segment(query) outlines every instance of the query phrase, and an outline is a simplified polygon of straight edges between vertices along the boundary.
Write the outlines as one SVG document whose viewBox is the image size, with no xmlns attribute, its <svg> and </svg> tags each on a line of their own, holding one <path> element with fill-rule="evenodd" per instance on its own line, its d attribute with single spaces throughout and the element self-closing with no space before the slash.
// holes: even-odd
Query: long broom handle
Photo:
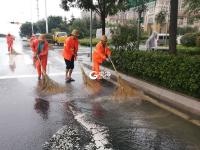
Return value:
<svg viewBox="0 0 200 150">
<path fill-rule="evenodd" d="M 46 74 L 46 72 L 45 72 L 40 59 L 38 55 L 36 55 L 37 58 L 41 67 L 42 72 L 45 76 Z"/>
<path fill-rule="evenodd" d="M 115 71 L 118 76 L 119 74 L 111 58 L 109 57 L 108 57 Z"/>
</svg>

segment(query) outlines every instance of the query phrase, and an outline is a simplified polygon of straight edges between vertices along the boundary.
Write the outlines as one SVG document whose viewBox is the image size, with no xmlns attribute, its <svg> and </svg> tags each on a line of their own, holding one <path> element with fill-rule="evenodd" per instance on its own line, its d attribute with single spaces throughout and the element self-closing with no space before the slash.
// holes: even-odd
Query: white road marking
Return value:
<svg viewBox="0 0 200 150">
<path fill-rule="evenodd" d="M 37 74 L 33 74 L 31 75 L 16 75 L 4 76 L 0 76 L 0 80 L 7 79 L 13 79 L 18 78 L 16 79 L 23 78 L 32 78 L 37 77 Z M 61 72 L 59 73 L 51 73 L 47 75 L 49 76 L 61 76 L 65 75 L 65 72 Z M 73 74 L 82 74 L 79 72 L 73 72 Z"/>
<path fill-rule="evenodd" d="M 112 148 L 112 144 L 110 143 L 108 139 L 109 135 L 109 131 L 107 127 L 103 126 L 100 125 L 88 120 L 87 115 L 84 113 L 77 111 L 71 106 L 69 106 L 69 107 L 73 114 L 75 119 L 78 122 L 88 131 L 92 134 L 92 137 L 95 143 L 96 147 L 97 150 L 113 150 Z M 108 144 L 111 147 L 107 148 Z"/>
</svg>

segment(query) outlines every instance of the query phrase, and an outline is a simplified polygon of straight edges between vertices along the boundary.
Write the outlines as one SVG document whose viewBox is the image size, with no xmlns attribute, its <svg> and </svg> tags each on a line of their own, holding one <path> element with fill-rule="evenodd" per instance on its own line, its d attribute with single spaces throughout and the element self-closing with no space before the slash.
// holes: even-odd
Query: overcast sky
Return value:
<svg viewBox="0 0 200 150">
<path fill-rule="evenodd" d="M 17 35 L 19 31 L 19 29 L 18 31 L 20 25 L 13 25 L 8 22 L 13 21 L 24 23 L 22 22 L 24 22 L 33 20 L 34 22 L 37 21 L 37 9 L 36 0 L 4 0 L 0 5 L 0 33 L 6 33 L 6 35 L 9 31 L 12 34 Z M 80 10 L 75 8 L 72 9 L 68 12 L 67 12 L 60 8 L 59 3 L 60 5 L 60 0 L 47 0 L 47 13 L 48 15 L 61 16 L 65 16 L 69 19 L 70 19 L 72 14 L 76 17 L 74 18 L 79 18 L 81 15 Z M 45 5 L 44 7 L 45 0 L 39 0 L 39 18 L 42 19 L 45 17 Z"/>
</svg>

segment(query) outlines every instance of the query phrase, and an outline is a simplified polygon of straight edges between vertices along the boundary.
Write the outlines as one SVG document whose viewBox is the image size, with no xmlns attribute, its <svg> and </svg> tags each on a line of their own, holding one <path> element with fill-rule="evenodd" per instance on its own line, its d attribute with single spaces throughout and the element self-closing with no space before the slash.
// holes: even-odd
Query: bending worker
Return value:
<svg viewBox="0 0 200 150">
<path fill-rule="evenodd" d="M 8 35 L 6 37 L 7 41 L 8 49 L 9 54 L 12 54 L 13 50 L 13 46 L 14 38 L 9 32 Z"/>
<path fill-rule="evenodd" d="M 78 47 L 78 43 L 79 45 L 78 39 L 79 31 L 77 30 L 73 30 L 69 37 L 65 40 L 64 46 L 63 55 L 65 61 L 66 67 L 66 77 L 65 79 L 67 83 L 72 82 L 70 81 L 75 81 L 75 80 L 71 78 L 74 67 L 74 61 L 75 61 L 77 57 Z"/>
<path fill-rule="evenodd" d="M 42 75 L 42 71 L 44 71 L 46 73 L 47 60 L 48 56 L 48 43 L 45 37 L 45 35 L 40 35 L 38 39 L 35 39 L 33 43 L 33 48 L 32 46 L 34 54 L 35 66 L 37 70 L 38 76 L 38 80 L 41 80 Z"/>
<path fill-rule="evenodd" d="M 33 53 L 35 53 L 36 49 L 37 51 L 36 45 L 38 41 L 34 34 L 33 34 L 30 39 L 29 43 Z M 35 56 L 33 56 L 33 64 L 35 67 L 35 60 L 36 62 Z"/>
<path fill-rule="evenodd" d="M 98 80 L 99 78 L 100 80 L 100 66 L 105 60 L 108 61 L 109 61 L 109 58 L 111 54 L 111 52 L 108 46 L 107 45 L 107 38 L 104 34 L 101 38 L 101 41 L 97 44 L 95 49 L 93 53 L 93 65 L 92 69 L 94 73 L 95 76 L 96 74 Z"/>
</svg>

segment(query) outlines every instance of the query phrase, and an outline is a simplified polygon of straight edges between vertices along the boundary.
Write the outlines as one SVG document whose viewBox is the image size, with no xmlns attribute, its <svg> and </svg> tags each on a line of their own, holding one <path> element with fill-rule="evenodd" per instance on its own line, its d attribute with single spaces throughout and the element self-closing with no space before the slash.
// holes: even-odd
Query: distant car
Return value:
<svg viewBox="0 0 200 150">
<path fill-rule="evenodd" d="M 35 35 L 37 39 L 41 34 L 42 33 L 37 33 Z"/>
<path fill-rule="evenodd" d="M 165 46 L 169 44 L 169 34 L 163 33 L 158 33 L 157 36 L 157 46 Z"/>
<path fill-rule="evenodd" d="M 177 44 L 181 44 L 181 38 L 184 36 L 180 35 L 178 36 L 177 37 Z"/>
<path fill-rule="evenodd" d="M 57 45 L 61 45 L 65 43 L 64 42 L 67 37 L 67 33 L 65 32 L 55 32 L 53 37 L 54 43 L 59 44 Z"/>
<path fill-rule="evenodd" d="M 53 44 L 54 44 L 54 42 L 53 35 L 51 34 L 45 34 L 45 37 L 48 42 L 48 43 Z"/>
<path fill-rule="evenodd" d="M 28 38 L 26 37 L 22 37 L 22 41 L 28 41 Z"/>
</svg>

